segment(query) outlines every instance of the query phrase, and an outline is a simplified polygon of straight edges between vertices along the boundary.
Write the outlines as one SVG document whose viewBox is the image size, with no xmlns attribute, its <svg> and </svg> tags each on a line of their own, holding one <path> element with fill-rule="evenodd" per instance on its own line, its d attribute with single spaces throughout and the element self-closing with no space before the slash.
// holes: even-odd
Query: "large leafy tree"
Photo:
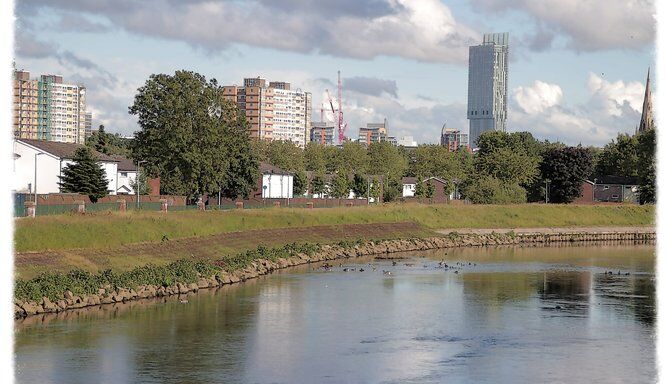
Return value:
<svg viewBox="0 0 670 384">
<path fill-rule="evenodd" d="M 618 134 L 616 141 L 614 139 L 604 147 L 602 152 L 599 154 L 595 172 L 599 176 L 612 175 L 626 177 L 638 177 L 638 137 L 625 134 Z"/>
<path fill-rule="evenodd" d="M 137 117 L 141 130 L 136 133 L 133 148 L 133 158 L 146 161 L 145 167 L 150 176 L 161 176 L 161 193 L 185 195 L 193 200 L 204 194 L 214 194 L 220 191 L 227 198 L 247 197 L 255 187 L 258 176 L 258 159 L 252 150 L 246 119 L 232 103 L 223 99 L 222 89 L 214 79 L 207 81 L 204 76 L 190 71 L 177 71 L 174 75 L 154 74 L 139 88 L 129 112 Z"/>
<path fill-rule="evenodd" d="M 325 178 L 323 174 L 316 174 L 318 175 L 314 175 L 310 183 L 311 194 L 314 194 L 320 196 L 324 193 L 326 192 L 325 183 Z"/>
<path fill-rule="evenodd" d="M 327 150 L 325 146 L 321 144 L 313 142 L 309 142 L 306 146 L 303 154 L 305 165 L 305 169 L 308 171 L 322 172 L 326 172 L 327 168 L 328 156 Z"/>
<path fill-rule="evenodd" d="M 363 197 L 367 196 L 368 190 L 368 183 L 366 177 L 360 173 L 356 173 L 354 176 L 353 182 L 351 187 L 353 192 L 357 198 Z"/>
<path fill-rule="evenodd" d="M 78 193 L 88 195 L 93 204 L 100 198 L 108 195 L 108 182 L 105 178 L 105 171 L 98 162 L 90 148 L 86 147 L 80 147 L 75 152 L 73 158 L 73 163 L 67 165 L 63 169 L 59 184 L 61 192 L 68 193 Z"/>
<path fill-rule="evenodd" d="M 640 187 L 640 194 L 639 199 L 641 204 L 656 203 L 656 130 L 652 128 L 638 134 L 638 172 Z"/>
<path fill-rule="evenodd" d="M 326 151 L 329 151 L 327 167 L 329 172 L 340 171 L 344 171 L 348 174 L 365 172 L 369 164 L 367 154 L 366 148 L 359 143 L 346 141 L 343 144 L 341 149 L 333 147 L 327 147 Z M 334 150 L 337 155 L 333 156 L 333 150 Z"/>
<path fill-rule="evenodd" d="M 385 175 L 386 178 L 400 181 L 401 177 L 405 174 L 408 168 L 407 159 L 402 154 L 397 147 L 388 142 L 372 143 L 368 149 L 368 174 Z"/>
<path fill-rule="evenodd" d="M 452 184 L 453 180 L 464 180 L 468 171 L 468 164 L 461 164 L 461 161 L 465 160 L 464 156 L 471 157 L 466 151 L 450 152 L 447 147 L 436 145 L 420 145 L 410 157 L 410 162 L 408 174 L 412 176 L 418 176 L 423 175 L 427 177 L 433 176 L 438 177 L 450 182 L 447 187 Z"/>
<path fill-rule="evenodd" d="M 294 173 L 293 182 L 293 196 L 302 196 L 306 192 L 308 185 L 307 176 L 305 172 L 301 170 Z"/>
<path fill-rule="evenodd" d="M 131 153 L 132 139 L 122 138 L 118 133 L 112 134 L 106 132 L 104 125 L 100 125 L 97 131 L 92 132 L 91 136 L 86 138 L 85 144 L 98 152 L 110 155 L 117 155 L 130 156 Z"/>
<path fill-rule="evenodd" d="M 573 201 L 581 195 L 583 183 L 592 172 L 592 164 L 591 152 L 587 149 L 583 147 L 566 147 L 562 148 L 556 148 L 549 151 L 544 158 L 541 167 L 542 178 L 549 181 L 549 201 L 557 203 L 568 203 Z"/>
<path fill-rule="evenodd" d="M 350 185 L 346 171 L 342 168 L 333 178 L 331 186 L 330 193 L 331 197 L 338 198 L 348 198 L 350 191 Z"/>
<path fill-rule="evenodd" d="M 475 160 L 476 171 L 480 174 L 492 176 L 506 183 L 519 184 L 530 184 L 538 177 L 541 148 L 540 144 L 527 132 L 514 133 L 510 134 L 500 131 L 488 131 L 479 136 L 480 149 Z"/>
<path fill-rule="evenodd" d="M 260 160 L 267 162 L 275 166 L 291 172 L 304 171 L 305 169 L 304 158 L 304 151 L 299 147 L 290 141 L 277 140 L 273 141 L 260 140 L 256 140 L 253 144 Z"/>
<path fill-rule="evenodd" d="M 402 182 L 398 179 L 384 179 L 383 198 L 383 202 L 390 202 L 394 201 L 399 198 L 402 194 Z"/>
<path fill-rule="evenodd" d="M 489 175 L 484 176 L 468 180 L 461 189 L 461 193 L 473 203 L 478 204 L 505 204 L 522 203 L 526 201 L 526 194 L 524 189 L 517 184 L 506 182 Z"/>
</svg>

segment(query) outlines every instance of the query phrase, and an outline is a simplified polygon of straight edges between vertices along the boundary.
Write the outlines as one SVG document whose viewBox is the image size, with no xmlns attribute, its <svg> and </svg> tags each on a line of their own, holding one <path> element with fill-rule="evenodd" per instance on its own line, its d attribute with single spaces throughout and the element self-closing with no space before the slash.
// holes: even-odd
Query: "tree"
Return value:
<svg viewBox="0 0 670 384">
<path fill-rule="evenodd" d="M 599 156 L 595 171 L 596 175 L 601 176 L 611 175 L 625 177 L 638 177 L 638 136 L 630 136 L 626 134 L 618 134 L 616 141 L 613 140 L 605 146 Z"/>
<path fill-rule="evenodd" d="M 568 203 L 573 201 L 581 195 L 583 183 L 592 172 L 592 163 L 591 154 L 588 149 L 581 147 L 565 147 L 550 150 L 546 155 L 541 165 L 541 172 L 543 180 L 549 180 L 549 201 L 559 203 Z"/>
<path fill-rule="evenodd" d="M 327 149 L 327 151 L 336 150 L 337 156 L 333 159 L 327 159 L 329 160 L 327 164 L 329 172 L 333 172 L 336 170 L 340 171 L 341 170 L 345 171 L 347 174 L 361 172 L 365 172 L 368 166 L 367 150 L 359 143 L 347 141 L 343 143 L 342 148 L 338 149 L 334 147 L 326 147 L 331 149 Z"/>
<path fill-rule="evenodd" d="M 305 170 L 304 159 L 304 151 L 299 147 L 290 141 L 278 140 L 271 141 L 261 140 L 254 140 L 253 144 L 254 150 L 260 161 L 264 161 L 282 169 L 293 172 L 303 171 Z"/>
<path fill-rule="evenodd" d="M 326 172 L 327 157 L 328 154 L 325 146 L 315 142 L 309 142 L 305 147 L 304 153 L 303 155 L 305 164 L 305 168 L 307 171 L 322 172 Z"/>
<path fill-rule="evenodd" d="M 419 197 L 426 197 L 426 189 L 422 179 L 424 179 L 422 175 L 418 175 L 416 178 L 414 196 L 418 198 Z"/>
<path fill-rule="evenodd" d="M 368 183 L 365 176 L 358 173 L 355 173 L 352 185 L 352 190 L 356 197 L 358 198 L 362 197 L 366 197 L 368 192 Z"/>
<path fill-rule="evenodd" d="M 134 190 L 132 191 L 137 191 L 139 185 L 139 195 L 148 195 L 152 192 L 151 187 L 148 183 L 148 178 L 144 169 L 141 169 L 139 174 L 136 178 L 137 180 L 130 180 L 130 187 Z"/>
<path fill-rule="evenodd" d="M 373 198 L 374 202 L 379 202 L 381 199 L 381 186 L 377 177 L 375 177 L 371 183 L 370 188 L 370 197 Z"/>
<path fill-rule="evenodd" d="M 396 200 L 402 193 L 402 183 L 397 179 L 392 179 L 390 180 L 386 179 L 386 183 L 385 187 L 383 191 L 383 198 L 384 202 L 391 202 Z"/>
<path fill-rule="evenodd" d="M 100 125 L 98 130 L 96 140 L 97 138 L 97 140 L 94 145 L 96 151 L 103 153 L 108 154 L 107 146 L 109 142 L 109 140 L 107 134 L 105 133 L 105 129 L 104 125 Z"/>
<path fill-rule="evenodd" d="M 641 204 L 647 204 L 656 202 L 656 155 L 656 131 L 654 126 L 653 128 L 645 131 L 638 134 L 638 168 L 637 172 L 639 177 L 640 191 L 639 200 Z"/>
<path fill-rule="evenodd" d="M 224 99 L 222 89 L 214 79 L 207 81 L 203 75 L 187 71 L 177 71 L 174 75 L 154 74 L 139 88 L 129 112 L 137 117 L 141 130 L 136 133 L 133 149 L 133 158 L 146 161 L 145 167 L 149 176 L 161 176 L 161 193 L 168 194 L 185 195 L 193 200 L 204 194 L 215 194 L 220 191 L 227 198 L 247 197 L 255 187 L 259 176 L 258 158 L 252 150 L 246 119 L 233 103 Z"/>
<path fill-rule="evenodd" d="M 425 196 L 428 198 L 433 198 L 435 194 L 435 185 L 431 182 L 430 178 L 426 183 L 426 189 Z"/>
<path fill-rule="evenodd" d="M 320 196 L 324 193 L 326 192 L 325 185 L 324 177 L 323 174 L 318 174 L 313 177 L 311 181 L 311 193 Z"/>
<path fill-rule="evenodd" d="M 333 178 L 330 193 L 331 197 L 338 198 L 348 198 L 350 191 L 350 187 L 348 178 L 346 172 L 342 168 Z"/>
<path fill-rule="evenodd" d="M 368 162 L 367 174 L 383 174 L 389 179 L 400 180 L 400 178 L 404 176 L 408 167 L 407 160 L 400 152 L 396 146 L 394 146 L 389 142 L 381 142 L 379 143 L 372 143 L 369 147 L 367 152 Z"/>
<path fill-rule="evenodd" d="M 106 133 L 104 125 L 100 125 L 97 131 L 92 132 L 91 136 L 87 137 L 85 141 L 85 145 L 90 147 L 98 152 L 110 155 L 117 155 L 130 156 L 131 152 L 132 139 L 123 138 L 118 134 L 112 134 Z"/>
<path fill-rule="evenodd" d="M 483 176 L 471 179 L 461 187 L 461 194 L 475 204 L 504 204 L 523 203 L 526 201 L 525 190 L 517 184 L 510 183 L 506 183 L 490 175 L 483 175 Z"/>
<path fill-rule="evenodd" d="M 108 195 L 108 182 L 105 178 L 105 171 L 97 161 L 91 149 L 87 147 L 80 147 L 75 152 L 73 158 L 73 163 L 69 164 L 63 169 L 59 184 L 61 192 L 66 193 L 78 193 L 88 195 L 93 204 L 100 198 Z"/>
<path fill-rule="evenodd" d="M 293 196 L 300 196 L 304 195 L 307 188 L 308 187 L 307 182 L 307 174 L 303 171 L 298 171 L 294 173 L 293 182 Z"/>
</svg>

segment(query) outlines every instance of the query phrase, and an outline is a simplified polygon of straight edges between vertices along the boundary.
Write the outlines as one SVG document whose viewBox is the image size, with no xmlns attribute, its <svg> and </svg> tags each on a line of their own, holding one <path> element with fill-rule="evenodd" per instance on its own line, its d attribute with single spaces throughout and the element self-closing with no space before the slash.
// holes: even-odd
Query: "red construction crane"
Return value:
<svg viewBox="0 0 670 384">
<path fill-rule="evenodd" d="M 338 69 L 338 114 L 337 119 L 338 129 L 339 143 L 342 144 L 345 139 L 345 135 L 344 135 L 347 125 L 344 121 L 343 113 L 342 96 L 342 86 L 340 72 Z"/>
<path fill-rule="evenodd" d="M 327 98 L 333 115 L 334 122 L 337 127 L 339 142 L 341 145 L 345 140 L 345 132 L 348 126 L 348 123 L 344 121 L 343 113 L 342 108 L 342 86 L 340 72 L 338 69 L 338 85 L 337 104 L 338 108 L 336 109 L 331 96 L 328 89 L 326 89 Z M 322 117 L 323 122 L 323 106 L 321 109 Z"/>
</svg>

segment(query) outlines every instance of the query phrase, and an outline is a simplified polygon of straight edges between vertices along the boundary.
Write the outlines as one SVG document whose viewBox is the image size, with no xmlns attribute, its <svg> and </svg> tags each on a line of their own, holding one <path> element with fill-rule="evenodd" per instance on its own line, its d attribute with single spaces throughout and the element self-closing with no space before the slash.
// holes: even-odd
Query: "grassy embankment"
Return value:
<svg viewBox="0 0 670 384">
<path fill-rule="evenodd" d="M 146 264 L 164 265 L 185 258 L 211 261 L 234 257 L 240 253 L 259 246 L 280 247 L 288 243 L 334 243 L 359 239 L 369 240 L 435 236 L 434 229 L 465 228 L 505 228 L 595 226 L 631 226 L 652 225 L 654 221 L 654 208 L 649 206 L 579 206 L 557 205 L 464 206 L 403 204 L 382 206 L 314 209 L 275 209 L 232 211 L 188 211 L 163 214 L 159 212 L 98 213 L 84 216 L 74 215 L 45 216 L 32 219 L 15 220 L 16 273 L 19 278 L 31 278 L 46 270 L 66 272 L 74 268 L 95 272 L 110 268 L 117 271 L 127 271 Z M 161 243 L 164 234 L 171 240 Z M 400 225 L 387 225 L 382 223 L 405 223 Z"/>
<path fill-rule="evenodd" d="M 619 206 L 608 205 L 594 206 L 554 205 L 536 205 L 532 204 L 499 206 L 471 205 L 465 206 L 404 204 L 383 206 L 314 209 L 273 209 L 234 211 L 187 211 L 164 214 L 157 212 L 100 213 L 82 216 L 72 214 L 40 217 L 33 219 L 20 219 L 15 221 L 15 252 L 21 252 L 83 248 L 100 249 L 142 242 L 159 242 L 164 234 L 171 239 L 212 235 L 237 231 L 261 229 L 307 227 L 325 225 L 414 222 L 428 229 L 471 228 L 508 228 L 592 226 L 621 226 L 654 225 L 654 206 Z"/>
<path fill-rule="evenodd" d="M 116 287 L 135 286 L 139 284 L 170 285 L 177 281 L 192 282 L 198 277 L 223 269 L 230 271 L 242 268 L 258 258 L 273 260 L 294 255 L 298 252 L 314 252 L 319 248 L 309 243 L 337 243 L 346 247 L 355 245 L 357 239 L 374 240 L 378 239 L 435 236 L 434 229 L 483 228 L 571 227 L 580 226 L 645 226 L 654 224 L 654 208 L 649 206 L 554 206 L 534 205 L 486 206 L 408 205 L 315 209 L 275 209 L 217 212 L 175 212 L 164 214 L 157 212 L 99 213 L 85 216 L 73 215 L 48 216 L 15 221 L 15 239 L 17 283 L 15 296 L 36 299 L 44 295 L 57 299 L 66 288 L 78 294 L 93 293 L 104 283 Z M 171 239 L 162 243 L 163 235 Z"/>
</svg>

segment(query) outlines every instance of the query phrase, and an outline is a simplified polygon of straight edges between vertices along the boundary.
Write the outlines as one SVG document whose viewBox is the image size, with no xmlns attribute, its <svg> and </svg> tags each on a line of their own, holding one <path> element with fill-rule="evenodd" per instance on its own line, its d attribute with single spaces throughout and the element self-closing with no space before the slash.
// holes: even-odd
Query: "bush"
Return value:
<svg viewBox="0 0 670 384">
<path fill-rule="evenodd" d="M 522 187 L 517 184 L 509 183 L 505 183 L 491 176 L 481 176 L 464 186 L 462 192 L 465 197 L 475 204 L 501 204 L 526 203 L 526 192 Z"/>
<path fill-rule="evenodd" d="M 150 264 L 125 272 L 117 273 L 111 270 L 106 270 L 96 274 L 77 269 L 64 274 L 59 272 L 47 272 L 27 281 L 20 279 L 16 280 L 14 296 L 18 299 L 28 299 L 38 301 L 44 296 L 54 301 L 62 298 L 64 293 L 69 290 L 76 295 L 95 294 L 102 286 L 109 285 L 112 289 L 127 288 L 135 288 L 140 285 L 171 286 L 178 282 L 189 283 L 196 282 L 200 276 L 211 276 L 221 270 L 216 265 L 205 262 L 182 259 L 163 266 L 158 266 Z"/>
</svg>

